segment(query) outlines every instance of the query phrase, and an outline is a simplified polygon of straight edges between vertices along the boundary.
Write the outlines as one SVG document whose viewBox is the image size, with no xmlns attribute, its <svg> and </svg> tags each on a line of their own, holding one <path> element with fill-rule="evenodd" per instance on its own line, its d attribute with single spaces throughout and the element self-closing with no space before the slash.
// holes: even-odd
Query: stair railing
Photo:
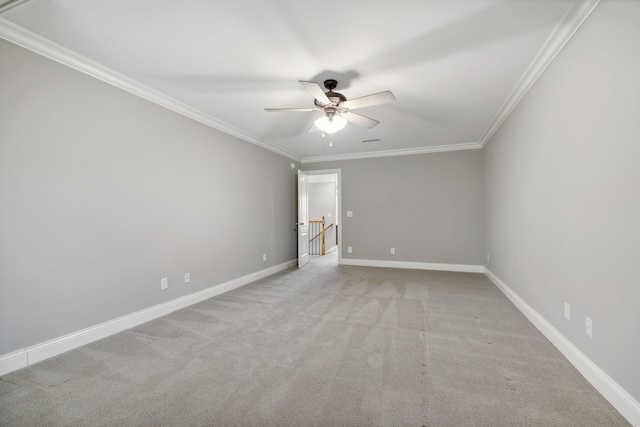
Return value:
<svg viewBox="0 0 640 427">
<path fill-rule="evenodd" d="M 325 218 L 323 215 L 322 220 L 309 220 L 310 228 L 310 233 L 313 237 L 308 241 L 310 242 L 309 249 L 309 253 L 312 255 L 326 255 L 325 240 L 325 235 L 327 231 L 331 229 L 335 224 L 331 224 L 327 226 L 325 224 Z M 316 241 L 320 237 L 322 238 Z"/>
</svg>

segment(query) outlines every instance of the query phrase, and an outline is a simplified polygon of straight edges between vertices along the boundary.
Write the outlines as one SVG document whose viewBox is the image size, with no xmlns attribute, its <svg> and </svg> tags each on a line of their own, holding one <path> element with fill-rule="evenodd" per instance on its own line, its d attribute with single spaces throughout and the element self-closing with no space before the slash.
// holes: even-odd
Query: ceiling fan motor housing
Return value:
<svg viewBox="0 0 640 427">
<path fill-rule="evenodd" d="M 341 102 L 346 101 L 346 97 L 343 95 L 339 93 L 333 92 L 327 92 L 326 95 L 329 99 L 331 102 L 330 106 L 334 106 L 337 107 Z M 328 105 L 321 102 L 316 99 L 314 102 L 315 106 L 321 109 L 323 109 Z"/>
<path fill-rule="evenodd" d="M 327 98 L 331 101 L 331 105 L 338 106 L 342 102 L 346 101 L 348 99 L 344 95 L 333 91 L 337 86 L 338 82 L 333 79 L 329 79 L 324 81 L 324 87 L 329 90 L 326 93 Z M 326 105 L 320 102 L 316 99 L 314 103 L 317 107 L 322 108 Z"/>
<path fill-rule="evenodd" d="M 338 113 L 338 109 L 334 107 L 325 107 L 324 110 L 325 115 L 331 119 L 334 116 Z"/>
</svg>

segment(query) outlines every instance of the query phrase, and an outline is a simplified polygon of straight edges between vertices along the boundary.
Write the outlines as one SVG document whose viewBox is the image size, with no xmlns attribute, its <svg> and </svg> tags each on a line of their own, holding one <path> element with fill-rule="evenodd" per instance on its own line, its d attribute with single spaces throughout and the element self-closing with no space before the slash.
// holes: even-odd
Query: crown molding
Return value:
<svg viewBox="0 0 640 427">
<path fill-rule="evenodd" d="M 415 148 L 329 156 L 301 157 L 221 121 L 207 114 L 91 60 L 49 40 L 0 17 L 0 36 L 8 41 L 117 87 L 184 116 L 295 161 L 303 163 L 309 163 L 433 153 L 483 148 L 553 60 L 602 0 L 574 0 L 569 8 L 528 67 L 478 142 Z M 26 0 L 18 0 L 4 5 L 4 10 L 21 4 Z"/>
<path fill-rule="evenodd" d="M 332 156 L 302 158 L 302 163 L 312 163 L 339 160 L 346 160 L 419 154 L 466 150 L 483 148 L 558 54 L 593 11 L 601 0 L 574 0 L 532 61 L 492 121 L 486 129 L 478 142 L 417 148 L 413 149 L 382 151 L 367 153 L 351 154 Z"/>
<path fill-rule="evenodd" d="M 377 151 L 365 153 L 352 153 L 340 155 L 309 157 L 303 158 L 301 164 L 334 161 L 373 158 L 388 157 L 423 154 L 479 149 L 483 147 L 477 142 L 472 143 L 466 143 L 445 145 L 393 150 Z"/>
<path fill-rule="evenodd" d="M 574 0 L 561 20 L 556 26 L 522 76 L 480 139 L 480 144 L 483 148 L 523 98 L 553 60 L 602 0 Z"/>
<path fill-rule="evenodd" d="M 11 22 L 0 17 L 0 37 L 17 45 L 112 85 L 203 124 L 298 162 L 303 160 L 292 153 L 277 147 L 250 134 L 216 119 L 205 113 L 189 106 L 163 93 L 142 84 L 128 77 L 87 58 Z"/>
<path fill-rule="evenodd" d="M 6 11 L 11 9 L 29 0 L 0 0 L 0 13 L 6 12 Z"/>
</svg>

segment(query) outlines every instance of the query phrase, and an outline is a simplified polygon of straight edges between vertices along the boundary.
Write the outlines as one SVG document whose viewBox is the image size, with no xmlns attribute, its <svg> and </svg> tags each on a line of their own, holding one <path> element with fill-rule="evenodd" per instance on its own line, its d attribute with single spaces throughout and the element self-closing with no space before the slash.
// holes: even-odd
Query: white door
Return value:
<svg viewBox="0 0 640 427">
<path fill-rule="evenodd" d="M 309 262 L 309 239 L 308 208 L 308 176 L 305 172 L 298 170 L 298 221 L 297 225 L 298 235 L 298 268 L 301 268 Z"/>
</svg>

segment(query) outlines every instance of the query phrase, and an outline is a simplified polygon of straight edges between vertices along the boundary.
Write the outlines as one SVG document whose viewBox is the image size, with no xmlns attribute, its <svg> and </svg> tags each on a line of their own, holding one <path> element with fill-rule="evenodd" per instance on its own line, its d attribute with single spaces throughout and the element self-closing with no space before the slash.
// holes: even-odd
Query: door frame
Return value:
<svg viewBox="0 0 640 427">
<path fill-rule="evenodd" d="M 309 261 L 309 228 L 308 195 L 308 174 L 304 171 L 298 169 L 297 174 L 297 201 L 298 207 L 296 227 L 297 241 L 297 265 L 299 269 L 304 267 Z"/>
<path fill-rule="evenodd" d="M 344 220 L 342 214 L 342 187 L 341 168 L 336 169 L 314 170 L 303 170 L 304 173 L 308 175 L 326 175 L 335 174 L 337 177 L 336 189 L 338 202 L 336 215 L 339 219 L 338 230 L 338 265 L 342 264 L 342 259 L 343 239 L 342 235 L 344 226 Z"/>
</svg>

